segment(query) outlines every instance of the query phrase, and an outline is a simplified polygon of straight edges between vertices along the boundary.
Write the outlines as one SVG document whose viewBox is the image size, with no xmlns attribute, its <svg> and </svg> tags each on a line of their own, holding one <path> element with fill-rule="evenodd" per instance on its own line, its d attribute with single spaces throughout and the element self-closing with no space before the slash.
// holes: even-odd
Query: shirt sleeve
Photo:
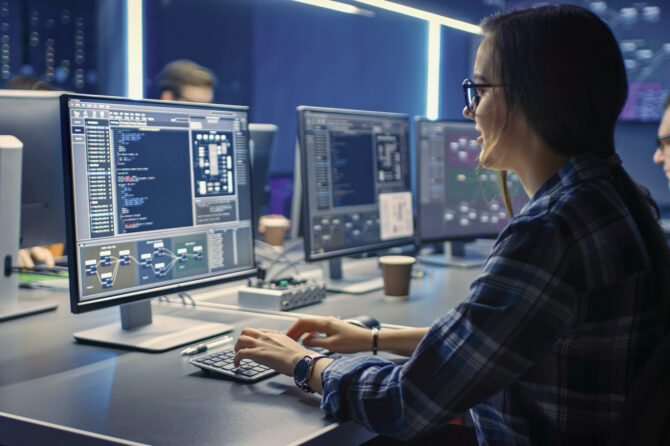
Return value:
<svg viewBox="0 0 670 446">
<path fill-rule="evenodd" d="M 436 321 L 423 338 L 406 364 L 400 365 L 378 358 L 343 357 L 330 364 L 322 373 L 323 391 L 322 410 L 340 420 L 353 419 L 374 432 L 403 439 L 413 438 L 444 426 L 450 419 L 493 396 L 524 373 L 555 340 L 574 325 L 576 313 L 574 288 L 563 279 L 569 263 L 569 245 L 553 223 L 519 219 L 512 222 L 501 234 L 480 276 L 471 284 L 469 297 L 457 307 Z"/>
</svg>

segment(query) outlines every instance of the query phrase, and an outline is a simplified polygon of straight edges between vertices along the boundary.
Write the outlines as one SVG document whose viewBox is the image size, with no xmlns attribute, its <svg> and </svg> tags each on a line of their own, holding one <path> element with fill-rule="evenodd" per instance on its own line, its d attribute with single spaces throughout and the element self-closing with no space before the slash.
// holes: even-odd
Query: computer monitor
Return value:
<svg viewBox="0 0 670 446">
<path fill-rule="evenodd" d="M 65 214 L 64 210 L 62 161 L 60 107 L 59 98 L 62 92 L 46 91 L 0 90 L 0 134 L 13 135 L 23 143 L 20 244 L 21 248 L 61 243 L 65 242 Z"/>
<path fill-rule="evenodd" d="M 479 238 L 495 238 L 509 220 L 501 193 L 498 173 L 487 169 L 478 169 L 481 148 L 477 142 L 478 133 L 472 121 L 429 120 L 425 118 L 415 117 L 417 200 L 417 238 L 419 243 L 451 241 L 444 256 L 420 256 L 419 260 L 425 263 L 462 266 L 481 265 L 489 253 L 465 252 L 465 243 Z M 513 207 L 517 212 L 528 200 L 518 177 L 510 172 L 507 176 L 507 184 Z"/>
<path fill-rule="evenodd" d="M 120 304 L 122 325 L 114 324 L 74 334 L 77 340 L 151 351 L 161 351 L 231 330 L 232 326 L 157 315 L 151 324 L 151 307 L 148 298 L 249 276 L 256 272 L 252 236 L 250 165 L 248 149 L 248 107 L 141 100 L 84 95 L 62 95 L 62 108 L 65 190 L 68 214 L 66 227 L 70 282 L 71 310 L 77 313 Z"/>
<path fill-rule="evenodd" d="M 330 290 L 353 292 L 348 283 L 358 281 L 353 276 L 341 278 L 341 256 L 360 253 L 372 253 L 400 245 L 412 244 L 414 240 L 409 143 L 409 117 L 403 114 L 300 106 L 298 110 L 300 156 L 302 168 L 303 214 L 305 258 L 308 262 L 330 259 Z M 376 280 L 373 288 L 381 287 L 381 280 Z"/>
<path fill-rule="evenodd" d="M 254 234 L 257 236 L 258 223 L 261 216 L 265 214 L 268 206 L 269 198 L 268 173 L 271 155 L 275 144 L 278 128 L 275 124 L 259 123 L 250 123 L 249 125 L 252 180 L 253 223 Z"/>
</svg>

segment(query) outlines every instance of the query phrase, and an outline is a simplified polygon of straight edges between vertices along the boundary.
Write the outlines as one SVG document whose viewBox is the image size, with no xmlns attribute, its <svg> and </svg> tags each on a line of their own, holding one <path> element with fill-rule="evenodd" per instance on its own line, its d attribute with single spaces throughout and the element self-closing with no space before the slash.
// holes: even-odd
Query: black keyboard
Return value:
<svg viewBox="0 0 670 446">
<path fill-rule="evenodd" d="M 233 363 L 235 352 L 233 346 L 225 349 L 206 354 L 192 359 L 188 362 L 200 368 L 207 373 L 214 373 L 223 375 L 239 381 L 248 382 L 255 382 L 267 377 L 277 374 L 275 370 L 257 363 L 251 360 L 247 359 L 242 360 L 239 367 L 235 367 Z"/>
<path fill-rule="evenodd" d="M 249 359 L 243 359 L 240 363 L 239 368 L 234 366 L 233 361 L 235 354 L 234 347 L 230 347 L 190 359 L 189 362 L 195 366 L 200 368 L 206 373 L 212 373 L 224 376 L 242 382 L 250 383 L 259 381 L 263 379 L 278 374 L 275 370 L 266 366 L 257 363 Z M 326 348 L 311 348 L 309 349 L 322 354 L 329 354 Z"/>
</svg>

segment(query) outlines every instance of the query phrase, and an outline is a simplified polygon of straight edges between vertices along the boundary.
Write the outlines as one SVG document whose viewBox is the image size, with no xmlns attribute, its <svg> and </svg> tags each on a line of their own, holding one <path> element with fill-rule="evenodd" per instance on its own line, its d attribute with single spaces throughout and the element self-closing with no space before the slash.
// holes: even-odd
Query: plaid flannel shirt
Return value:
<svg viewBox="0 0 670 446">
<path fill-rule="evenodd" d="M 649 257 L 634 221 L 614 188 L 609 169 L 601 159 L 582 154 L 572 158 L 540 188 L 531 201 L 502 230 L 480 276 L 471 284 L 469 296 L 457 307 L 434 322 L 406 364 L 400 365 L 375 357 L 363 358 L 343 357 L 334 361 L 322 372 L 323 390 L 322 410 L 340 420 L 353 419 L 373 431 L 402 439 L 419 438 L 444 427 L 453 417 L 470 409 L 480 444 L 595 444 L 620 412 L 628 390 L 641 367 L 662 337 L 663 331 L 655 301 Z"/>
</svg>

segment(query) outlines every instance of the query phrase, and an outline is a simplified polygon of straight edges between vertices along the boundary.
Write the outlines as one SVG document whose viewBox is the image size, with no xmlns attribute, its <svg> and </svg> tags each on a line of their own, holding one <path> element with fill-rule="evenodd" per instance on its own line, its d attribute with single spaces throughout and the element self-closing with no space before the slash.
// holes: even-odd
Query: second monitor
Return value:
<svg viewBox="0 0 670 446">
<path fill-rule="evenodd" d="M 302 166 L 303 218 L 306 261 L 331 260 L 329 290 L 355 293 L 364 292 L 383 286 L 379 274 L 367 285 L 359 286 L 357 278 L 342 279 L 341 257 L 345 255 L 375 252 L 396 246 L 414 243 L 414 233 L 409 158 L 409 119 L 407 115 L 390 113 L 310 107 L 298 107 L 300 157 Z"/>
</svg>

